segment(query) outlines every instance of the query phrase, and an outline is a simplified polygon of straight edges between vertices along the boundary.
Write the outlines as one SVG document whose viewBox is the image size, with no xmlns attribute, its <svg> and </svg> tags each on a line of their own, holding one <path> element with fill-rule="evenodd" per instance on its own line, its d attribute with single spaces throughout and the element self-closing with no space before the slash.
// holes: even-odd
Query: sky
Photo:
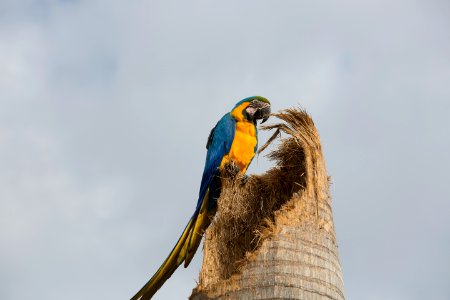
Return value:
<svg viewBox="0 0 450 300">
<path fill-rule="evenodd" d="M 208 1 L 4 0 L 0 3 L 0 300 L 63 299 L 129 299 L 146 282 L 168 254 L 195 208 L 210 128 L 241 99 L 255 94 L 270 98 L 273 111 L 300 105 L 312 115 L 321 136 L 331 182 L 332 202 L 347 300 L 450 299 L 450 192 L 448 186 L 450 162 L 450 2 L 444 0 L 354 1 Z M 153 299 L 187 299 L 198 278 L 202 255 L 200 250 L 188 269 L 179 268 Z M 262 155 L 254 161 L 248 173 L 262 173 L 272 165 Z"/>
</svg>

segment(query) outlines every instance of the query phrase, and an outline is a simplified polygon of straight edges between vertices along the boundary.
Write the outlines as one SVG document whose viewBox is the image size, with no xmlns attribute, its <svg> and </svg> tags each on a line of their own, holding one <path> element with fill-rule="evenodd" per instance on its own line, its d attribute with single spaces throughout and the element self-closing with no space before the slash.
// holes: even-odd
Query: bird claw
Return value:
<svg viewBox="0 0 450 300">
<path fill-rule="evenodd" d="M 234 178 L 239 174 L 240 170 L 240 168 L 233 162 L 229 162 L 231 163 L 227 163 L 224 168 L 226 172 L 227 175 L 233 178 Z"/>
<path fill-rule="evenodd" d="M 245 185 L 249 180 L 250 177 L 249 176 L 244 174 L 241 179 L 241 183 L 240 181 L 241 186 Z"/>
</svg>

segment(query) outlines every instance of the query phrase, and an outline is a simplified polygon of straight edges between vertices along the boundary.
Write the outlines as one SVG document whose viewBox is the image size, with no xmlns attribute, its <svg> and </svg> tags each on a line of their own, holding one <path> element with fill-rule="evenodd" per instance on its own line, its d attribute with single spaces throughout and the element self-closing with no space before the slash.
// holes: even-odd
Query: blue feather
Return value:
<svg viewBox="0 0 450 300">
<path fill-rule="evenodd" d="M 199 197 L 194 215 L 199 210 L 212 181 L 214 177 L 218 175 L 219 167 L 224 156 L 229 153 L 235 134 L 236 122 L 229 112 L 221 118 L 211 132 L 207 146 L 208 149 L 201 183 L 199 193 Z M 216 203 L 210 203 L 211 205 Z"/>
</svg>

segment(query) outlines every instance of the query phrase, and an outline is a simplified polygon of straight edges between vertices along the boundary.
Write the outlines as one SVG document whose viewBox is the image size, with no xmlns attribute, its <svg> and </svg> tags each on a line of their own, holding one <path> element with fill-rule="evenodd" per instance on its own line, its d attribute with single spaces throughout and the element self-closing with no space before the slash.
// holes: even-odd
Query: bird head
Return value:
<svg viewBox="0 0 450 300">
<path fill-rule="evenodd" d="M 240 111 L 245 119 L 256 124 L 257 120 L 262 120 L 261 123 L 264 123 L 269 118 L 271 111 L 271 105 L 268 99 L 260 96 L 253 96 L 244 99 L 237 103 L 233 111 L 237 110 Z"/>
</svg>

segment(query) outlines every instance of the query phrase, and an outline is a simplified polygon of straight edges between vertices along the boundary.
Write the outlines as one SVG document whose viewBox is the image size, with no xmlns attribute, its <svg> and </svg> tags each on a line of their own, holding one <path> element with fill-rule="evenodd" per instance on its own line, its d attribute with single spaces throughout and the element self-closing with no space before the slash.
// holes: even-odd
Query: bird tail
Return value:
<svg viewBox="0 0 450 300">
<path fill-rule="evenodd" d="M 151 299 L 156 292 L 173 273 L 184 260 L 184 267 L 187 267 L 191 261 L 201 241 L 204 231 L 209 225 L 213 216 L 211 212 L 208 212 L 208 208 L 209 190 L 208 190 L 199 209 L 195 212 L 185 228 L 181 236 L 169 255 L 157 271 L 152 277 L 141 289 L 137 294 L 130 299 L 133 300 L 146 300 Z"/>
</svg>

